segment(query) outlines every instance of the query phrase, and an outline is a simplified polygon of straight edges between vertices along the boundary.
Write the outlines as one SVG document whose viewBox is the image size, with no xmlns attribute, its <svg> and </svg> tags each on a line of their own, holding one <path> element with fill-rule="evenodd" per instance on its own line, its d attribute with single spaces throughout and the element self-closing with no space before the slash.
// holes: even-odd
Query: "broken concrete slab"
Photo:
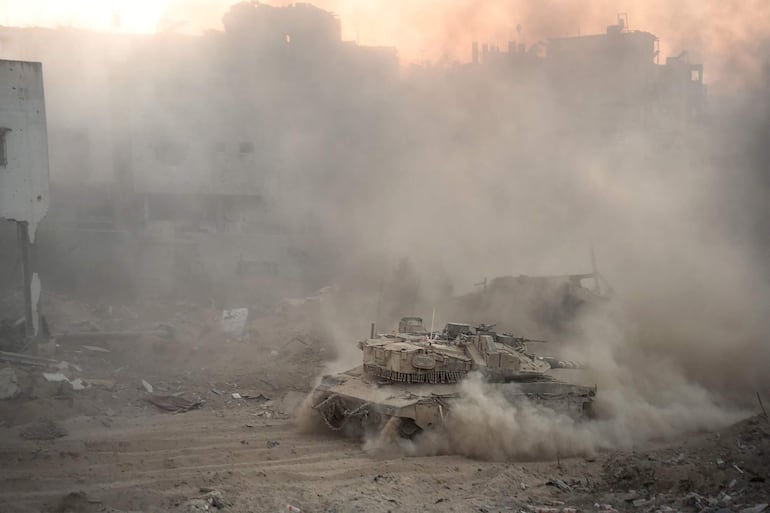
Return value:
<svg viewBox="0 0 770 513">
<path fill-rule="evenodd" d="M 189 400 L 178 396 L 164 395 L 151 395 L 143 399 L 146 401 L 163 410 L 176 413 L 180 413 L 199 408 L 204 402 L 200 400 Z"/>
<path fill-rule="evenodd" d="M 69 382 L 69 379 L 64 374 L 59 372 L 57 373 L 47 373 L 43 372 L 42 375 L 44 379 L 48 382 L 58 383 L 61 382 Z"/>
<path fill-rule="evenodd" d="M 222 332 L 226 335 L 239 338 L 243 336 L 248 318 L 249 312 L 249 308 L 235 308 L 237 309 L 223 310 L 220 325 Z"/>
<path fill-rule="evenodd" d="M 5 400 L 14 398 L 19 395 L 21 390 L 19 386 L 17 376 L 14 370 L 9 367 L 0 369 L 0 400 Z"/>
</svg>

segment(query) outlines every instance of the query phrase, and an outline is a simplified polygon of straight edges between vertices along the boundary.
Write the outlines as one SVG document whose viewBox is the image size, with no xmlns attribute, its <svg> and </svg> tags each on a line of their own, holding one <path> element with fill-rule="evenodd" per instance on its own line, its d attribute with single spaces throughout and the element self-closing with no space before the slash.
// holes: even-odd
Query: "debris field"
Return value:
<svg viewBox="0 0 770 513">
<path fill-rule="evenodd" d="M 297 428 L 295 412 L 336 350 L 314 330 L 312 318 L 301 306 L 254 313 L 233 327 L 233 315 L 184 303 L 146 306 L 142 309 L 93 307 L 47 293 L 43 300 L 50 325 L 71 334 L 38 349 L 41 362 L 27 363 L 4 357 L 0 382 L 7 395 L 0 403 L 0 510 L 19 512 L 183 512 L 204 511 L 265 512 L 289 511 L 320 512 L 473 511 L 477 512 L 670 511 L 759 513 L 767 508 L 770 485 L 770 422 L 761 413 L 720 431 L 695 433 L 673 440 L 654 440 L 632 451 L 608 451 L 585 457 L 530 462 L 489 462 L 456 455 L 420 457 L 374 452 L 357 440 L 321 430 L 308 433 Z M 101 332 L 112 333 L 144 330 L 151 334 L 129 338 L 96 335 Z M 173 338 L 152 332 L 161 322 L 173 328 Z M 81 340 L 71 333 L 92 332 Z"/>
</svg>

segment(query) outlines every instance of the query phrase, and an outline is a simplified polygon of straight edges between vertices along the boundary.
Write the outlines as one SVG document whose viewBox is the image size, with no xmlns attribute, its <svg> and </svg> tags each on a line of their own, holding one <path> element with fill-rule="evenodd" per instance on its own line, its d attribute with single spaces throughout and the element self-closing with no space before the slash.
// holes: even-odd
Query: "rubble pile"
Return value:
<svg viewBox="0 0 770 513">
<path fill-rule="evenodd" d="M 72 298 L 45 292 L 42 298 L 42 308 L 51 330 L 51 337 L 25 344 L 0 338 L 0 419 L 1 425 L 15 426 L 39 421 L 42 411 L 53 421 L 80 415 L 112 416 L 123 413 L 134 415 L 148 414 L 153 411 L 185 412 L 199 407 L 226 408 L 246 403 L 260 406 L 262 415 L 281 417 L 288 413 L 271 409 L 270 397 L 282 396 L 287 390 L 308 391 L 328 352 L 303 310 L 309 301 L 297 301 L 257 315 L 247 307 L 224 310 L 184 302 L 147 304 L 140 306 L 112 305 L 90 305 Z M 17 297 L 2 301 L 10 305 Z"/>
<path fill-rule="evenodd" d="M 327 362 L 335 357 L 335 348 L 320 318 L 321 296 L 287 301 L 268 311 L 245 307 L 221 309 L 189 303 L 95 306 L 52 294 L 43 294 L 43 309 L 49 321 L 51 337 L 15 351 L 0 350 L 0 461 L 9 469 L 7 479 L 0 479 L 0 506 L 10 496 L 17 511 L 276 511 L 281 510 L 338 512 L 415 510 L 556 513 L 670 512 L 715 513 L 761 513 L 767 510 L 770 469 L 770 422 L 762 413 L 718 432 L 693 434 L 672 440 L 654 441 L 633 451 L 606 451 L 591 457 L 524 463 L 475 461 L 457 456 L 377 459 L 355 442 L 322 432 L 298 433 L 295 414 Z"/>
</svg>

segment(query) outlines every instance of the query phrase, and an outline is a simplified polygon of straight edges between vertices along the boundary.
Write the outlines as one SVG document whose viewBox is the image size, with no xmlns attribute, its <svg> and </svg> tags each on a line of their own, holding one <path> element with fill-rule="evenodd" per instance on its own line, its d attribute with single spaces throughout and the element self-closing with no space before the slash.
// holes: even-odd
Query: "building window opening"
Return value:
<svg viewBox="0 0 770 513">
<path fill-rule="evenodd" d="M 6 135 L 11 129 L 0 127 L 0 167 L 5 167 L 7 164 L 7 146 Z"/>
</svg>

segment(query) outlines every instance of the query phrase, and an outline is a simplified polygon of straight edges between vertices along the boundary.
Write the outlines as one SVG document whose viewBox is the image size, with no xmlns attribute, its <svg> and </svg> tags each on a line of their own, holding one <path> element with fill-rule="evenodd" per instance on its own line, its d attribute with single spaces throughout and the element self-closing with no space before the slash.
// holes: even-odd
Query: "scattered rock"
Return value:
<svg viewBox="0 0 770 513">
<path fill-rule="evenodd" d="M 232 504 L 226 501 L 221 491 L 215 490 L 211 490 L 207 488 L 201 488 L 201 492 L 206 494 L 204 496 L 195 498 L 187 501 L 180 506 L 181 513 L 189 513 L 206 512 L 211 511 L 212 508 L 219 509 L 224 509 Z"/>
<path fill-rule="evenodd" d="M 551 479 L 546 482 L 546 485 L 556 487 L 563 491 L 570 491 L 573 489 L 568 484 L 563 481 L 559 479 Z"/>
<path fill-rule="evenodd" d="M 178 413 L 189 411 L 189 410 L 199 408 L 204 402 L 200 400 L 195 401 L 186 399 L 182 397 L 169 395 L 152 395 L 144 398 L 144 400 L 166 411 Z"/>
</svg>

